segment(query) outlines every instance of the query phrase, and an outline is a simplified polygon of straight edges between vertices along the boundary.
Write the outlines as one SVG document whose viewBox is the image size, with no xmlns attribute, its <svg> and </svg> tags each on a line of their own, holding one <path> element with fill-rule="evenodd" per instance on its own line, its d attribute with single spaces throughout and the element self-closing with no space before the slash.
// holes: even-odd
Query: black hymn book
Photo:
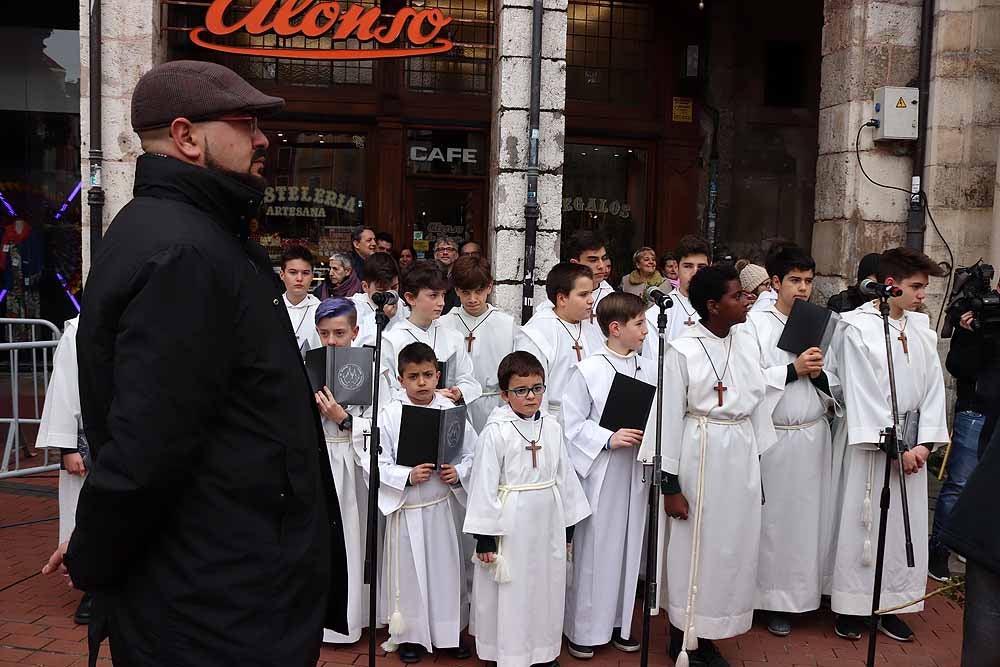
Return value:
<svg viewBox="0 0 1000 667">
<path fill-rule="evenodd" d="M 465 405 L 444 409 L 403 404 L 398 443 L 396 449 L 396 463 L 402 466 L 415 467 L 420 464 L 430 463 L 440 466 L 444 464 L 454 464 L 460 460 L 464 443 L 467 412 Z"/>
</svg>

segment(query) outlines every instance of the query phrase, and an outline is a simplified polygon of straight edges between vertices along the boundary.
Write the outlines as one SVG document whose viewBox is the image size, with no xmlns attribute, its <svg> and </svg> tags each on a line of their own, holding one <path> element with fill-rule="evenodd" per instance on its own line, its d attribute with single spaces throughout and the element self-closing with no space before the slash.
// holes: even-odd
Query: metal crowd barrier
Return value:
<svg viewBox="0 0 1000 667">
<path fill-rule="evenodd" d="M 0 460 L 0 479 L 23 476 L 60 470 L 60 462 L 50 463 L 49 449 L 44 449 L 41 465 L 21 466 L 34 459 L 25 459 L 21 455 L 22 446 L 29 444 L 21 427 L 30 426 L 37 427 L 40 423 L 44 399 L 52 369 L 51 360 L 61 335 L 59 328 L 50 321 L 38 319 L 0 318 L 0 332 L 3 336 L 0 345 L 0 392 L 3 386 L 2 377 L 5 369 L 9 377 L 10 406 L 9 415 L 4 401 L 0 397 L 0 424 L 7 427 L 3 456 Z M 7 352 L 6 369 L 4 367 L 3 352 Z"/>
</svg>

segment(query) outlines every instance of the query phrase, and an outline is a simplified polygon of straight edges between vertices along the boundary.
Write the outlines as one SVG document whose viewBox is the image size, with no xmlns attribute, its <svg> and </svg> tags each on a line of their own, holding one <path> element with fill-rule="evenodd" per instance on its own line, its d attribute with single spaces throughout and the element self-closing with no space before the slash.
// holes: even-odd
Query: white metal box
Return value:
<svg viewBox="0 0 1000 667">
<path fill-rule="evenodd" d="M 919 89 L 914 87 L 886 87 L 877 88 L 874 95 L 875 109 L 875 118 L 881 123 L 875 130 L 874 141 L 887 140 L 917 140 L 918 133 Z"/>
</svg>

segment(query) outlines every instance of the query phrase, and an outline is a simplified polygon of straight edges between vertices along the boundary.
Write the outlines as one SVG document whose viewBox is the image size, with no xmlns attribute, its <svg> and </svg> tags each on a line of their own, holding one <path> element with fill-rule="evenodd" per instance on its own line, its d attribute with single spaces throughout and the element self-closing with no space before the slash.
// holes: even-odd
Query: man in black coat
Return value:
<svg viewBox="0 0 1000 667">
<path fill-rule="evenodd" d="M 257 117 L 281 108 L 283 100 L 262 94 L 229 69 L 211 63 L 177 61 L 155 67 L 139 81 L 132 97 L 132 122 L 146 152 L 137 160 L 133 200 L 116 216 L 92 263 L 78 336 L 82 416 L 95 461 L 80 498 L 74 535 L 47 564 L 46 571 L 59 570 L 61 553 L 73 585 L 94 594 L 90 648 L 107 633 L 116 667 L 209 665 L 314 666 L 318 657 L 324 626 L 346 631 L 346 562 L 340 513 L 319 417 L 285 309 L 262 248 L 247 239 L 249 219 L 257 213 L 265 185 L 261 175 L 268 141 L 257 127 Z"/>
</svg>

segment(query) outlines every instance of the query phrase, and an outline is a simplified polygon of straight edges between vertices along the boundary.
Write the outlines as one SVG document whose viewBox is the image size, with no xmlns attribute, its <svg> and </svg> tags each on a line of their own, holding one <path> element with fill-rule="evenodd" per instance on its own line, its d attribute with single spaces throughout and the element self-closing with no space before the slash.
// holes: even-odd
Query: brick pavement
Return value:
<svg viewBox="0 0 1000 667">
<path fill-rule="evenodd" d="M 58 516 L 54 474 L 44 479 L 26 478 L 0 483 L 0 667 L 43 665 L 58 667 L 86 665 L 85 628 L 73 625 L 72 616 L 80 595 L 68 589 L 59 577 L 42 577 L 37 573 L 57 540 L 57 521 L 32 522 Z M 770 665 L 825 667 L 863 667 L 866 650 L 865 641 L 851 642 L 837 638 L 832 631 L 832 615 L 826 610 L 795 620 L 795 630 L 789 638 L 773 638 L 760 623 L 742 637 L 719 642 L 720 649 L 734 667 L 759 667 Z M 916 641 L 905 645 L 880 637 L 878 664 L 890 667 L 958 667 L 961 644 L 961 608 L 951 601 L 937 596 L 931 599 L 922 613 L 907 617 L 916 634 Z M 355 646 L 341 648 L 323 647 L 318 666 L 367 665 L 367 638 Z M 638 654 L 624 654 L 608 647 L 600 649 L 589 667 L 638 667 Z M 476 659 L 458 661 L 445 654 L 423 660 L 447 667 L 481 667 Z M 654 642 L 650 663 L 654 667 L 669 667 L 662 638 Z M 380 653 L 375 660 L 377 667 L 394 667 L 401 664 L 397 658 Z M 560 660 L 564 667 L 583 667 L 583 663 L 564 653 Z M 655 637 L 664 638 L 663 615 L 654 618 Z M 637 619 L 633 627 L 641 627 Z"/>
</svg>

